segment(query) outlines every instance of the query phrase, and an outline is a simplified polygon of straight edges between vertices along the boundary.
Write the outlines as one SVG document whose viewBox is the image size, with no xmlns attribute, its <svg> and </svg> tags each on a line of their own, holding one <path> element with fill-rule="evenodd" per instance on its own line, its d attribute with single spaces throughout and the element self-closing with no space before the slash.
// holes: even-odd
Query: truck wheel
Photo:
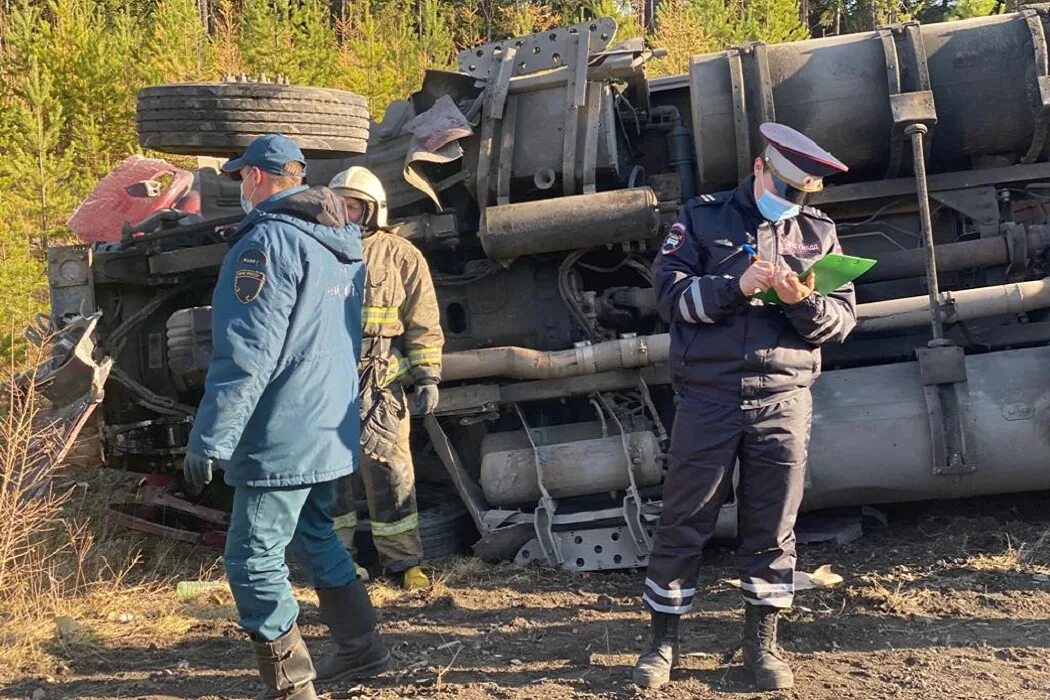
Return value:
<svg viewBox="0 0 1050 700">
<path fill-rule="evenodd" d="M 159 85 L 143 89 L 139 94 L 137 109 L 139 143 L 145 148 L 172 154 L 228 157 L 241 153 L 257 136 L 268 133 L 282 133 L 293 138 L 309 158 L 335 158 L 366 152 L 370 120 L 365 98 L 350 92 L 321 88 L 265 83 L 216 82 Z"/>
<path fill-rule="evenodd" d="M 425 562 L 439 562 L 464 552 L 478 539 L 478 533 L 468 512 L 455 493 L 418 493 L 419 531 Z M 362 520 L 355 534 L 355 542 L 358 552 L 357 561 L 364 566 L 375 566 L 378 561 L 378 554 L 371 536 L 371 529 L 369 520 Z"/>
</svg>

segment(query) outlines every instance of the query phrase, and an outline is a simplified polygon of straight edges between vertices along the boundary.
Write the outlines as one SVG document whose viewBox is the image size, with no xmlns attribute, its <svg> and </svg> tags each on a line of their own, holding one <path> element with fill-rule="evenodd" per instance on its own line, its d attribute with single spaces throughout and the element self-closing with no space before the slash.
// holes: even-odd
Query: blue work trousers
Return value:
<svg viewBox="0 0 1050 700">
<path fill-rule="evenodd" d="M 259 641 L 274 641 L 289 631 L 297 619 L 299 609 L 289 582 L 285 554 L 288 549 L 302 566 L 310 584 L 316 588 L 338 588 L 350 583 L 357 577 L 351 556 L 342 546 L 334 531 L 330 511 L 335 495 L 335 481 L 328 481 L 304 487 L 278 488 L 236 486 L 225 552 L 225 567 L 240 618 L 240 624 Z"/>
</svg>

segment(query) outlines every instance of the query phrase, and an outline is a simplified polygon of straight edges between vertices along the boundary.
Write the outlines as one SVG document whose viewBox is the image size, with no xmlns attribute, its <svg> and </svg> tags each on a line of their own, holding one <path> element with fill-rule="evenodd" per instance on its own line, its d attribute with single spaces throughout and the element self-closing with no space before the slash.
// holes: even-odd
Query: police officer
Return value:
<svg viewBox="0 0 1050 700">
<path fill-rule="evenodd" d="M 391 657 L 375 629 L 375 613 L 351 559 L 336 537 L 329 512 L 334 500 L 336 479 L 354 471 L 360 430 L 358 405 L 347 400 L 357 394 L 357 375 L 344 359 L 359 354 L 364 270 L 359 229 L 347 222 L 344 202 L 330 190 L 302 185 L 307 162 L 296 144 L 280 134 L 256 138 L 243 155 L 222 165 L 223 172 L 240 181 L 241 203 L 247 214 L 232 235 L 212 298 L 213 355 L 184 461 L 184 475 L 190 490 L 200 490 L 220 467 L 226 483 L 235 488 L 224 565 L 243 628 L 249 633 L 266 691 L 260 698 L 311 700 L 316 697 L 312 681 L 373 675 L 387 669 Z M 286 547 L 299 559 L 319 598 L 321 615 L 337 644 L 337 650 L 315 670 L 296 623 L 298 607 L 289 584 L 285 556 Z"/>
<path fill-rule="evenodd" d="M 362 463 L 360 472 L 369 509 L 372 536 L 385 573 L 399 575 L 406 589 L 426 588 L 430 582 L 420 566 L 423 554 L 419 531 L 413 464 L 409 443 L 410 417 L 403 383 L 414 383 L 416 403 L 421 413 L 430 413 L 437 407 L 443 342 L 437 299 L 425 257 L 412 244 L 387 229 L 387 199 L 380 180 L 366 168 L 356 166 L 335 175 L 328 187 L 345 198 L 350 218 L 363 228 L 366 281 L 363 314 L 363 349 L 360 365 L 362 413 Z M 335 514 L 336 531 L 347 548 L 352 548 L 357 519 L 351 476 L 340 478 Z"/>
<path fill-rule="evenodd" d="M 653 267 L 660 314 L 670 324 L 672 377 L 678 401 L 663 495 L 663 509 L 650 557 L 642 600 L 651 612 L 653 641 L 634 667 L 634 680 L 641 687 L 658 687 L 668 682 L 671 668 L 678 662 L 678 618 L 692 608 L 703 546 L 712 538 L 720 508 L 731 494 L 734 465 L 739 463 L 738 506 L 738 555 L 745 609 L 744 658 L 760 691 L 793 687 L 793 676 L 776 641 L 777 614 L 792 605 L 795 556 L 794 524 L 802 496 L 812 413 L 810 387 L 820 373 L 820 345 L 844 340 L 857 321 L 852 284 L 825 295 L 815 292 L 813 276 L 799 277 L 824 255 L 840 252 L 833 222 L 819 210 L 803 205 L 807 195 L 821 190 L 823 178 L 848 168 L 804 135 L 784 125 L 768 123 L 759 127 L 767 145 L 748 176 L 735 190 L 697 197 L 687 203 L 665 240 Z M 753 295 L 773 289 L 781 302 L 767 305 Z"/>
</svg>

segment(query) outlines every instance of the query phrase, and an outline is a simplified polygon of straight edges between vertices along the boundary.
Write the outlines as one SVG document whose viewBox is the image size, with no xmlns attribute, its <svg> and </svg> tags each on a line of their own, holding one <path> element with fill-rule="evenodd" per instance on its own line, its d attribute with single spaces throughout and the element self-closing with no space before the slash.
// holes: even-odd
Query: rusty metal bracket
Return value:
<svg viewBox="0 0 1050 700">
<path fill-rule="evenodd" d="M 1021 162 L 1027 164 L 1039 160 L 1046 144 L 1048 128 L 1050 124 L 1050 64 L 1048 60 L 1048 51 L 1043 19 L 1046 13 L 1046 6 L 1038 8 L 1028 8 L 1020 11 L 1024 18 L 1031 37 L 1034 56 L 1036 87 L 1035 93 L 1039 100 L 1034 117 L 1033 137 L 1029 147 Z"/>
<path fill-rule="evenodd" d="M 534 511 L 534 521 L 535 533 L 542 550 L 549 564 L 560 565 L 564 563 L 564 557 L 562 553 L 559 540 L 554 536 L 553 528 L 557 510 L 557 502 L 550 494 L 546 487 L 544 480 L 544 460 L 530 427 L 519 405 L 515 403 L 513 406 L 517 413 L 530 444 L 533 452 L 538 484 L 541 495 Z"/>
<path fill-rule="evenodd" d="M 458 64 L 462 72 L 479 77 L 489 75 L 493 64 L 501 61 L 505 51 L 511 48 L 517 49 L 521 57 L 513 66 L 513 75 L 519 76 L 562 67 L 568 63 L 567 58 L 573 56 L 577 37 L 586 32 L 587 42 L 584 48 L 589 54 L 604 51 L 615 37 L 617 30 L 617 25 L 614 19 L 606 17 L 574 25 L 490 43 L 460 51 L 458 55 Z"/>
<path fill-rule="evenodd" d="M 490 192 L 489 181 L 496 122 L 502 120 L 509 91 L 509 86 L 516 51 L 515 47 L 511 47 L 503 53 L 501 61 L 491 66 L 493 74 L 486 88 L 482 119 L 482 127 L 479 145 L 476 188 L 476 201 L 483 212 L 490 202 Z"/>
<path fill-rule="evenodd" d="M 906 128 L 915 124 L 924 124 L 930 131 L 937 120 L 934 98 L 931 88 L 927 58 L 918 22 L 908 22 L 901 24 L 879 27 L 877 31 L 881 41 L 886 65 L 887 84 L 894 127 L 890 145 L 890 157 L 885 177 L 888 179 L 898 177 L 908 155 Z M 924 152 L 928 157 L 931 138 L 927 137 L 924 142 Z"/>
<path fill-rule="evenodd" d="M 745 178 L 751 171 L 751 155 L 750 132 L 747 110 L 747 105 L 741 56 L 743 48 L 735 47 L 726 50 L 732 94 L 735 138 L 738 173 L 738 178 Z"/>
<path fill-rule="evenodd" d="M 563 194 L 567 196 L 576 193 L 576 172 L 577 146 L 580 111 L 585 106 L 587 97 L 587 82 L 589 30 L 585 30 L 575 36 L 576 57 L 568 75 L 566 87 L 566 100 L 563 129 L 562 180 Z"/>
<path fill-rule="evenodd" d="M 605 88 L 602 83 L 592 82 L 588 84 L 586 101 L 587 100 L 582 178 L 583 182 L 583 194 L 592 194 L 596 192 L 596 169 L 601 106 Z"/>
<path fill-rule="evenodd" d="M 933 472 L 937 475 L 954 475 L 970 473 L 977 469 L 976 445 L 971 416 L 965 356 L 962 348 L 947 340 L 933 340 L 928 347 L 916 349 L 926 402 L 932 446 Z"/>
<path fill-rule="evenodd" d="M 940 202 L 949 208 L 960 213 L 981 225 L 997 225 L 999 220 L 999 211 L 995 188 L 991 186 L 985 186 L 952 190 L 930 191 L 930 197 Z"/>
<path fill-rule="evenodd" d="M 1003 234 L 1007 244 L 1009 262 L 1005 272 L 1008 281 L 1019 281 L 1025 279 L 1030 256 L 1028 249 L 1028 237 L 1024 225 L 1009 222 L 1003 226 Z"/>
<path fill-rule="evenodd" d="M 497 204 L 501 205 L 510 204 L 510 183 L 513 165 L 513 158 L 517 125 L 518 105 L 518 96 L 510 95 L 507 99 L 501 127 L 501 146 L 498 161 L 497 194 Z"/>
</svg>

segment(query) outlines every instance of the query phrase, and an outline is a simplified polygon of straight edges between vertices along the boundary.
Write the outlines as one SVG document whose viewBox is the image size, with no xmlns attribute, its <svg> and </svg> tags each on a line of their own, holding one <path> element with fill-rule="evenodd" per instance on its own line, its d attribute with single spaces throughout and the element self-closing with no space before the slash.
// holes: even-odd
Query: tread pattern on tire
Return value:
<svg viewBox="0 0 1050 700">
<path fill-rule="evenodd" d="M 337 157 L 366 152 L 370 123 L 366 98 L 349 92 L 320 88 L 262 83 L 186 83 L 149 87 L 140 91 L 138 99 L 138 136 L 142 147 L 169 153 L 192 155 L 230 156 L 239 153 L 259 135 L 267 133 L 285 133 L 293 138 L 310 158 Z"/>
</svg>

